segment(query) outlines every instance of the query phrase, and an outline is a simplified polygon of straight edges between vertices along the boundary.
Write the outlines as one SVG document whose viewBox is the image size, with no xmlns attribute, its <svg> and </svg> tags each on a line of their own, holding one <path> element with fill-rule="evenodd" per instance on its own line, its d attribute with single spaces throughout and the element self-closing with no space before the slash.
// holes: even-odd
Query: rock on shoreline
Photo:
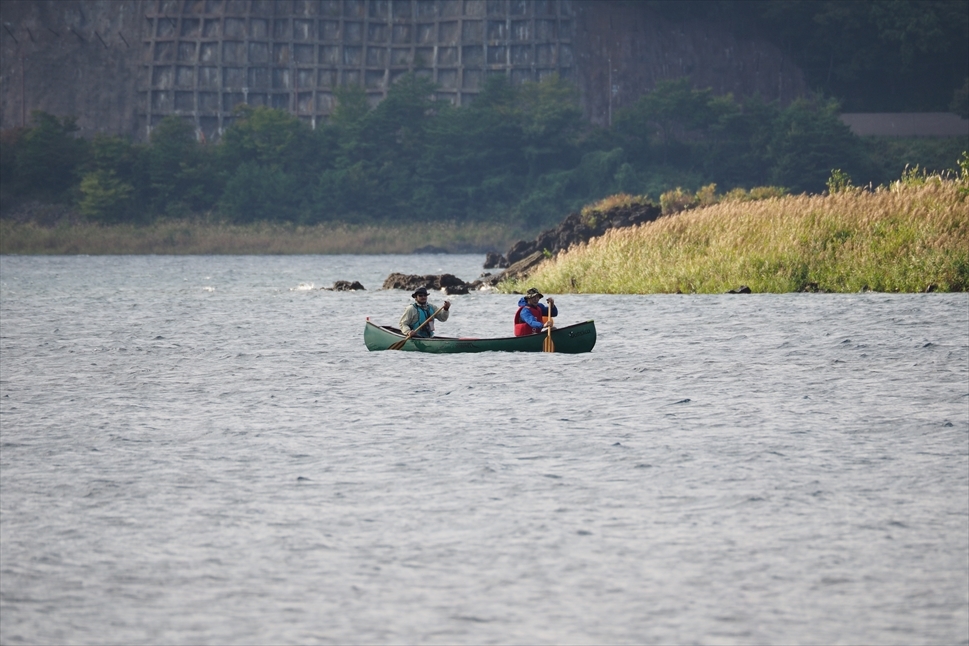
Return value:
<svg viewBox="0 0 969 646">
<path fill-rule="evenodd" d="M 484 268 L 500 268 L 504 270 L 493 274 L 485 274 L 479 279 L 469 283 L 450 274 L 434 275 L 408 275 L 393 272 L 384 282 L 382 289 L 414 290 L 420 287 L 443 291 L 447 294 L 466 294 L 470 291 L 492 288 L 504 280 L 528 276 L 544 259 L 551 258 L 574 245 L 587 242 L 611 229 L 629 227 L 655 220 L 661 216 L 661 207 L 652 204 L 634 205 L 615 207 L 607 211 L 595 211 L 589 214 L 572 213 L 555 228 L 544 231 L 531 241 L 519 241 L 513 245 L 505 256 L 493 251 L 486 253 Z"/>
<path fill-rule="evenodd" d="M 411 291 L 421 287 L 431 290 L 443 290 L 447 295 L 458 294 L 467 294 L 472 289 L 477 289 L 474 283 L 467 283 L 461 279 L 451 274 L 431 275 L 413 275 L 394 272 L 389 275 L 382 285 L 382 289 L 397 289 Z"/>
<path fill-rule="evenodd" d="M 557 227 L 544 231 L 531 241 L 522 240 L 514 244 L 504 256 L 491 251 L 486 257 L 485 268 L 505 268 L 503 272 L 487 278 L 488 284 L 495 285 L 502 280 L 526 276 L 546 258 L 551 258 L 575 245 L 587 242 L 602 235 L 608 230 L 634 226 L 655 220 L 661 216 L 661 207 L 651 204 L 631 204 L 610 209 L 606 211 L 593 211 L 585 215 L 575 212 L 566 217 Z"/>
<path fill-rule="evenodd" d="M 661 216 L 661 207 L 652 204 L 623 206 L 604 211 L 597 211 L 585 216 L 580 213 L 572 213 L 557 227 L 544 231 L 532 241 L 520 241 L 514 244 L 505 256 L 506 260 L 511 266 L 537 252 L 548 252 L 553 256 L 577 244 L 583 243 L 600 236 L 610 229 L 630 227 L 655 220 Z"/>
</svg>

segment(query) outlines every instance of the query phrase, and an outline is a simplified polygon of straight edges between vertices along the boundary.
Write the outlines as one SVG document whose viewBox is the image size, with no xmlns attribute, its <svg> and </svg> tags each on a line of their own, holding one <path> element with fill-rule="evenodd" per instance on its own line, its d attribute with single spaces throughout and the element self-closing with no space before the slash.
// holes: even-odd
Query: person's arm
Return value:
<svg viewBox="0 0 969 646">
<path fill-rule="evenodd" d="M 417 316 L 416 308 L 411 305 L 408 305 L 401 317 L 399 323 L 399 327 L 402 333 L 406 335 L 410 333 L 412 328 L 418 317 Z"/>
<path fill-rule="evenodd" d="M 525 308 L 521 310 L 521 317 L 522 321 L 529 325 L 533 330 L 541 330 L 543 327 L 543 323 L 535 318 L 535 317 L 529 308 Z"/>
<path fill-rule="evenodd" d="M 551 319 L 558 316 L 558 310 L 554 303 L 554 299 L 550 298 L 546 299 L 549 304 L 548 306 L 540 304 L 539 305 L 543 313 L 543 318 L 546 320 L 541 329 L 544 330 L 551 325 L 554 330 L 555 328 Z"/>
<path fill-rule="evenodd" d="M 440 308 L 435 310 L 432 316 L 436 316 L 437 319 L 441 321 L 447 321 L 449 317 L 449 313 L 450 301 L 444 301 L 444 305 Z"/>
</svg>

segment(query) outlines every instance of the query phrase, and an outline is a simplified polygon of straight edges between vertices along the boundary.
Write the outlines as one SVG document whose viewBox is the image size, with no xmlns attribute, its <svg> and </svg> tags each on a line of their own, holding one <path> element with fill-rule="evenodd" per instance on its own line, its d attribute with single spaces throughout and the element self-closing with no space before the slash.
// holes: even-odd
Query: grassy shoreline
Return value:
<svg viewBox="0 0 969 646">
<path fill-rule="evenodd" d="M 490 250 L 503 251 L 523 235 L 503 225 L 484 223 L 465 224 L 430 222 L 401 225 L 358 225 L 335 223 L 306 226 L 278 223 L 257 223 L 242 225 L 190 220 L 169 220 L 141 226 L 127 224 L 109 225 L 64 220 L 51 227 L 29 221 L 0 220 L 0 254 L 41 255 L 163 255 L 354 254 L 405 254 L 430 247 L 456 252 L 483 253 Z"/>
<path fill-rule="evenodd" d="M 687 208 L 639 226 L 613 230 L 545 261 L 528 276 L 499 284 L 501 291 L 521 291 L 533 285 L 547 293 L 722 293 L 746 285 L 752 292 L 878 292 L 969 291 L 969 161 L 967 157 L 960 178 L 911 172 L 889 186 L 872 190 L 853 187 L 840 170 L 832 174 L 830 194 L 789 196 L 781 192 L 735 191 L 716 197 L 711 185 L 692 197 L 678 190 L 663 196 L 664 209 Z M 406 254 L 425 249 L 475 253 L 505 249 L 527 235 L 500 224 L 427 222 L 404 225 L 355 225 L 336 223 L 308 226 L 280 223 L 229 224 L 202 220 L 166 220 L 143 226 L 125 224 L 108 226 L 62 218 L 46 227 L 42 221 L 0 219 L 0 254 L 171 255 L 266 254 Z M 598 202 L 595 208 L 620 209 L 627 203 L 618 197 L 646 200 L 645 196 L 614 196 Z M 691 199 L 677 207 L 670 195 Z"/>
<path fill-rule="evenodd" d="M 534 285 L 545 293 L 600 293 L 623 294 L 670 293 L 723 293 L 746 285 L 754 292 L 786 293 L 804 291 L 831 292 L 960 292 L 969 290 L 969 188 L 965 179 L 912 176 L 873 191 L 847 186 L 830 195 L 781 196 L 759 201 L 730 200 L 671 215 L 633 228 L 614 230 L 542 263 L 527 279 L 503 283 L 502 290 L 519 291 Z"/>
</svg>

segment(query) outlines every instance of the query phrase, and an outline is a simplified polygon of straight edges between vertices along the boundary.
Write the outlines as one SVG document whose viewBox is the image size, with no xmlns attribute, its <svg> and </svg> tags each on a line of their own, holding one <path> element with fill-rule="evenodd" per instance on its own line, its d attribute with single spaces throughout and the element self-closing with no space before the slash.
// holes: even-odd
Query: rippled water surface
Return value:
<svg viewBox="0 0 969 646">
<path fill-rule="evenodd" d="M 469 281 L 481 274 L 481 256 L 0 258 L 0 640 L 5 644 L 468 643 L 969 644 L 969 301 L 966 294 L 677 296 L 559 295 L 560 325 L 595 318 L 600 340 L 589 355 L 511 354 L 434 355 L 366 351 L 362 337 L 365 317 L 395 324 L 410 295 L 377 289 L 389 272 L 453 273 Z M 465 336 L 507 336 L 517 296 L 479 293 L 453 297 L 453 314 L 438 333 Z M 345 293 L 318 290 L 338 279 L 360 280 L 368 291 Z"/>
</svg>

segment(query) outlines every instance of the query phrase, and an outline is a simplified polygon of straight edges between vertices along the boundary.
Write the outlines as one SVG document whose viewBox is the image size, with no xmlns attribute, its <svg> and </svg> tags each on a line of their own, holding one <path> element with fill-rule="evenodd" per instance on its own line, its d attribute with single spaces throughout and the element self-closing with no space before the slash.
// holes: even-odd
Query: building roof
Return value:
<svg viewBox="0 0 969 646">
<path fill-rule="evenodd" d="M 929 113 L 843 113 L 840 119 L 849 126 L 854 134 L 860 136 L 932 137 L 969 136 L 969 121 L 951 113 L 933 112 Z"/>
</svg>

